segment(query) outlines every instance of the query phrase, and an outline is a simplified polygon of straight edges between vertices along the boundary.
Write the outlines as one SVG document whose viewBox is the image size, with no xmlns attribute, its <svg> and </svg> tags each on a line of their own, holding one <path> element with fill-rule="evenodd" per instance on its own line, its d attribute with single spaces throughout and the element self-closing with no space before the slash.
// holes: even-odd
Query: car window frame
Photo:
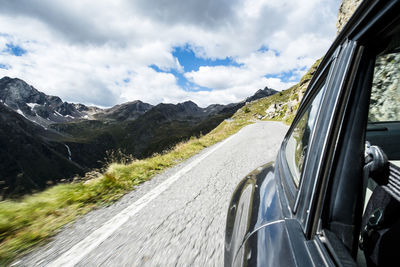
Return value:
<svg viewBox="0 0 400 267">
<path fill-rule="evenodd" d="M 280 148 L 280 168 L 282 180 L 282 184 L 291 209 L 294 216 L 296 213 L 298 200 L 303 187 L 304 181 L 303 173 L 309 167 L 308 158 L 312 150 L 312 146 L 315 133 L 316 125 L 319 119 L 319 115 L 326 93 L 327 88 L 326 86 L 329 80 L 331 73 L 331 68 L 335 65 L 337 54 L 340 50 L 339 47 L 333 56 L 323 65 L 320 72 L 313 78 L 308 87 L 295 117 L 284 139 Z M 287 143 L 289 138 L 293 132 L 299 121 L 312 103 L 316 96 L 320 90 L 323 90 L 314 125 L 309 141 L 309 147 L 307 151 L 303 168 L 300 174 L 299 186 L 297 188 L 294 183 L 292 174 L 288 165 L 285 152 Z"/>
<path fill-rule="evenodd" d="M 303 170 L 299 188 L 294 194 L 290 192 L 290 187 L 295 187 L 291 182 L 290 170 L 285 166 L 284 151 L 284 145 L 281 146 L 279 161 L 283 187 L 285 191 L 286 198 L 288 199 L 292 215 L 300 224 L 307 237 L 310 238 L 310 218 L 311 212 L 314 207 L 318 194 L 317 190 L 320 182 L 323 171 L 321 168 L 327 154 L 326 150 L 329 143 L 329 136 L 335 121 L 334 119 L 339 108 L 338 102 L 342 94 L 344 84 L 354 56 L 356 43 L 345 40 L 342 44 L 336 48 L 330 58 L 323 62 L 320 70 L 318 70 L 307 91 L 298 113 L 284 140 L 286 143 L 288 135 L 293 131 L 294 126 L 301 117 L 318 88 L 326 72 L 327 74 L 325 82 L 326 86 L 321 105 L 315 124 L 310 142 L 310 148 L 307 152 L 306 161 Z M 317 131 L 319 136 L 314 136 Z"/>
<path fill-rule="evenodd" d="M 337 121 L 337 116 L 341 108 L 339 102 L 343 97 L 349 73 L 353 66 L 357 46 L 356 42 L 346 40 L 338 48 L 336 52 L 336 60 L 334 65 L 330 70 L 330 77 L 328 83 L 328 94 L 325 95 L 322 105 L 326 107 L 323 111 L 324 115 L 317 123 L 316 127 L 316 131 L 320 132 L 319 136 L 313 140 L 314 152 L 309 159 L 310 163 L 304 175 L 313 177 L 313 180 L 309 179 L 308 184 L 303 185 L 306 192 L 300 192 L 298 200 L 298 218 L 301 222 L 304 228 L 306 234 L 310 239 L 310 228 L 312 224 L 312 215 L 316 207 L 318 197 L 320 193 L 319 190 L 325 171 L 323 165 L 327 157 L 330 153 L 328 150 Z"/>
</svg>

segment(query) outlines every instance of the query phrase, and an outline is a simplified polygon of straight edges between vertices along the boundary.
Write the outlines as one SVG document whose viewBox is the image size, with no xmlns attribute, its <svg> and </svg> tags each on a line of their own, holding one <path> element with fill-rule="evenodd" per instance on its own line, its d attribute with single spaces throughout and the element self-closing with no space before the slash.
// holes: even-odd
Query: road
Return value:
<svg viewBox="0 0 400 267">
<path fill-rule="evenodd" d="M 227 208 L 231 195 L 240 179 L 259 166 L 275 159 L 278 148 L 288 128 L 283 124 L 275 122 L 260 122 L 245 127 L 240 132 L 224 141 L 204 150 L 199 154 L 143 184 L 114 204 L 108 207 L 97 209 L 67 226 L 50 242 L 24 257 L 14 262 L 13 266 L 222 266 L 225 224 Z"/>
</svg>

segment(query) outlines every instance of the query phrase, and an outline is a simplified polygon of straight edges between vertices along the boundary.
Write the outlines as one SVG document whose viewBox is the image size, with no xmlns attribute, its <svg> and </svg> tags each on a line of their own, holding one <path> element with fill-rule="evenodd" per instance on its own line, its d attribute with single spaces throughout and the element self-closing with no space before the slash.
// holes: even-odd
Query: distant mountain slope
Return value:
<svg viewBox="0 0 400 267">
<path fill-rule="evenodd" d="M 126 153 L 131 154 L 137 158 L 143 158 L 170 148 L 180 141 L 186 140 L 193 136 L 197 136 L 207 133 L 213 129 L 220 123 L 234 114 L 245 103 L 224 106 L 222 105 L 212 105 L 206 108 L 201 108 L 191 101 L 177 104 L 160 104 L 153 107 L 145 113 L 133 120 L 114 121 L 106 120 L 90 120 L 56 124 L 50 125 L 50 129 L 53 129 L 60 133 L 64 136 L 63 142 L 67 143 L 71 149 L 72 154 L 78 154 L 74 158 L 80 165 L 91 167 L 98 167 L 102 164 L 98 161 L 104 160 L 105 151 L 112 149 L 120 149 Z M 97 148 L 97 153 L 94 153 L 93 148 Z"/>
<path fill-rule="evenodd" d="M 54 137 L 55 133 L 45 133 L 43 128 L 27 120 L 4 105 L 0 103 L 0 171 L 1 195 L 4 196 L 17 193 L 26 193 L 32 190 L 39 190 L 44 188 L 50 184 L 55 183 L 62 178 L 69 178 L 76 174 L 82 174 L 83 169 L 78 165 L 72 161 L 68 160 L 68 150 L 64 144 L 49 141 L 45 136 L 50 136 Z"/>
<path fill-rule="evenodd" d="M 213 129 L 225 119 L 230 117 L 242 104 L 235 105 L 235 108 L 215 107 L 200 108 L 195 103 L 188 101 L 177 105 L 169 104 L 159 104 L 135 121 L 128 123 L 124 125 L 126 132 L 130 132 L 130 136 L 121 136 L 118 138 L 121 142 L 121 147 L 134 152 L 134 154 L 143 157 L 149 156 L 155 152 L 160 152 L 171 147 L 180 141 L 188 139 L 192 136 L 197 136 L 207 133 Z"/>
</svg>

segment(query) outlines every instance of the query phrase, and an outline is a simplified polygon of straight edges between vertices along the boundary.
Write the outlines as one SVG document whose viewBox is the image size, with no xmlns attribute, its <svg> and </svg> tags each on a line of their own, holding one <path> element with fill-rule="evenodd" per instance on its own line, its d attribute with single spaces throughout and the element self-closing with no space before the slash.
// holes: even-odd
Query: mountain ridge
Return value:
<svg viewBox="0 0 400 267">
<path fill-rule="evenodd" d="M 94 106 L 89 106 L 79 103 L 68 103 L 57 96 L 47 95 L 18 78 L 11 78 L 7 76 L 0 79 L 0 102 L 11 108 L 24 116 L 28 119 L 45 127 L 51 124 L 69 122 L 76 120 L 90 119 L 93 120 L 116 120 L 120 121 L 127 120 L 133 120 L 153 108 L 159 105 L 174 105 L 179 107 L 182 112 L 200 115 L 200 113 L 210 114 L 218 112 L 224 109 L 230 108 L 265 97 L 272 95 L 279 92 L 267 87 L 258 90 L 251 96 L 240 102 L 223 105 L 219 104 L 212 104 L 204 108 L 199 107 L 197 104 L 190 100 L 175 104 L 165 103 L 161 103 L 153 105 L 137 100 L 121 103 L 109 108 L 101 108 Z"/>
<path fill-rule="evenodd" d="M 74 175 L 79 175 L 94 168 L 101 168 L 107 158 L 110 151 L 121 151 L 136 158 L 143 158 L 169 149 L 178 143 L 196 136 L 208 133 L 223 121 L 231 116 L 240 108 L 250 101 L 276 93 L 273 89 L 266 88 L 258 90 L 256 94 L 238 103 L 232 103 L 227 105 L 213 104 L 203 108 L 190 100 L 176 104 L 161 103 L 155 106 L 138 100 L 124 103 L 105 109 L 82 104 L 65 102 L 57 96 L 49 96 L 18 78 L 3 77 L 0 81 L 0 112 L 3 118 L 0 129 L 4 143 L 8 141 L 6 137 L 10 132 L 10 127 L 18 128 L 18 124 L 6 126 L 5 121 L 18 121 L 27 129 L 12 137 L 13 142 L 8 142 L 7 149 L 2 148 L 1 154 L 16 155 L 12 158 L 5 158 L 0 164 L 0 191 L 3 197 L 20 194 L 42 189 L 48 184 L 56 183 L 62 179 L 71 180 Z M 53 168 L 53 172 L 32 171 L 29 166 L 31 160 L 38 169 L 51 169 L 49 162 L 56 166 L 69 166 L 73 172 L 66 172 L 61 168 Z M 19 182 L 18 186 L 11 180 L 19 175 Z M 23 155 L 35 155 L 36 162 Z M 27 145 L 27 140 L 31 140 L 33 145 Z M 21 155 L 9 151 L 21 151 Z M 39 151 L 45 151 L 45 155 L 40 155 Z"/>
</svg>

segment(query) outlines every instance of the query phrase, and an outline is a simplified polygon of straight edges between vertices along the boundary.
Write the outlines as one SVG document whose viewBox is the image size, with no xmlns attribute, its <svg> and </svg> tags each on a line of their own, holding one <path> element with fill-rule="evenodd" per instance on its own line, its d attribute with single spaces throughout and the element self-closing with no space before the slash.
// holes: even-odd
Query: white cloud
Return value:
<svg viewBox="0 0 400 267">
<path fill-rule="evenodd" d="M 280 73 L 290 71 L 298 75 L 326 52 L 335 35 L 335 19 L 340 0 L 301 0 L 297 1 L 279 0 L 209 0 L 205 1 L 189 0 L 170 0 L 104 1 L 72 0 L 64 3 L 50 0 L 3 0 L 0 14 L 0 64 L 12 67 L 8 69 L 0 68 L 0 76 L 19 77 L 45 93 L 57 95 L 68 101 L 107 106 L 138 99 L 154 104 L 161 102 L 178 102 L 190 99 L 204 106 L 213 103 L 227 103 L 241 100 L 257 90 L 266 86 L 277 89 L 285 89 L 294 83 L 280 80 Z M 198 71 L 188 72 L 184 74 L 195 86 L 207 87 L 214 90 L 191 92 L 179 87 L 177 78 L 173 74 L 157 72 L 148 66 L 155 64 L 163 71 L 175 70 L 183 74 L 184 69 L 172 53 L 174 47 L 187 44 L 193 48 L 197 56 L 211 59 L 230 57 L 236 60 L 241 66 L 227 66 L 201 67 Z M 3 52 L 7 43 L 17 44 L 28 52 L 19 57 Z M 269 51 L 258 51 L 262 47 L 267 47 Z"/>
<path fill-rule="evenodd" d="M 292 82 L 283 82 L 278 78 L 267 78 L 263 76 L 263 72 L 244 67 L 220 66 L 215 67 L 200 67 L 199 71 L 186 73 L 185 75 L 187 79 L 201 86 L 216 89 L 211 93 L 215 93 L 218 91 L 223 91 L 219 95 L 223 95 L 232 94 L 228 99 L 235 101 L 239 101 L 255 93 L 258 89 L 262 89 L 266 86 L 278 90 L 286 89 L 296 83 Z M 229 101 L 221 101 L 224 103 L 229 103 Z"/>
<path fill-rule="evenodd" d="M 140 99 L 143 101 L 153 103 L 158 103 L 162 102 L 166 103 L 177 102 L 177 99 L 181 100 L 185 98 L 185 93 L 177 86 L 176 82 L 176 78 L 173 74 L 167 73 L 157 72 L 151 68 L 144 67 L 137 70 L 132 76 L 130 83 L 125 87 L 121 93 L 122 98 L 127 100 L 136 99 Z"/>
</svg>

